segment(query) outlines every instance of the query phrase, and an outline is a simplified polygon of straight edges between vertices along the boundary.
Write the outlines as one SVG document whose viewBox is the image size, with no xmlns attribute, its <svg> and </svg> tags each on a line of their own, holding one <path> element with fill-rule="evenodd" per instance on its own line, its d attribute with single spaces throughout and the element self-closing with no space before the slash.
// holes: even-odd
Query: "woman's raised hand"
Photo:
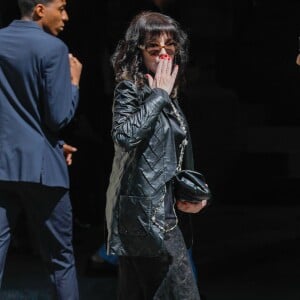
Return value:
<svg viewBox="0 0 300 300">
<path fill-rule="evenodd" d="M 173 62 L 170 56 L 166 54 L 162 54 L 159 58 L 159 61 L 154 79 L 150 74 L 146 74 L 150 88 L 160 88 L 166 90 L 169 95 L 170 95 L 174 86 L 174 85 L 178 71 L 178 65 L 176 65 L 172 69 L 173 63 Z"/>
</svg>

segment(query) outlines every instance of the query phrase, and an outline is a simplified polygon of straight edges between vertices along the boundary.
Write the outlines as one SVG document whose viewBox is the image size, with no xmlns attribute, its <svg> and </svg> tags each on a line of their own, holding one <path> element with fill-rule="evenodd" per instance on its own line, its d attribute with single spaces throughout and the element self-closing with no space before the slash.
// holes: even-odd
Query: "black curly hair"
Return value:
<svg viewBox="0 0 300 300">
<path fill-rule="evenodd" d="M 131 22 L 125 34 L 124 38 L 120 40 L 112 57 L 111 60 L 115 75 L 116 82 L 124 80 L 131 80 L 140 87 L 146 83 L 145 74 L 147 72 L 144 65 L 141 51 L 139 46 L 144 45 L 150 40 L 160 36 L 164 33 L 166 34 L 176 42 L 178 48 L 174 58 L 174 62 L 179 65 L 179 70 L 175 84 L 171 96 L 173 98 L 177 96 L 179 85 L 185 82 L 184 77 L 185 68 L 188 61 L 188 44 L 189 44 L 187 35 L 181 28 L 178 22 L 169 16 L 157 12 L 147 11 L 143 11 L 135 16 Z"/>
</svg>

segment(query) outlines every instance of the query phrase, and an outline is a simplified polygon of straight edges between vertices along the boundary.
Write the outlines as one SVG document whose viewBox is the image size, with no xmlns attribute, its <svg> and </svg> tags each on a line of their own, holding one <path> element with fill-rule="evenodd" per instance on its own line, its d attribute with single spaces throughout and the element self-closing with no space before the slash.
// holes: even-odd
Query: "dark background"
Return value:
<svg viewBox="0 0 300 300">
<path fill-rule="evenodd" d="M 247 203 L 286 204 L 297 203 L 300 174 L 300 120 L 299 113 L 300 103 L 299 70 L 295 62 L 298 51 L 298 38 L 300 27 L 300 2 L 295 0 L 278 1 L 258 0 L 224 0 L 186 1 L 164 0 L 165 5 L 161 7 L 157 6 L 151 0 L 133 0 L 127 1 L 115 0 L 97 1 L 92 4 L 74 0 L 67 3 L 70 20 L 65 30 L 59 37 L 65 41 L 73 54 L 79 58 L 83 65 L 83 70 L 80 88 L 81 102 L 74 121 L 64 132 L 64 137 L 67 142 L 79 148 L 70 171 L 72 179 L 74 204 L 80 218 L 95 222 L 102 213 L 105 200 L 105 191 L 109 174 L 113 150 L 110 136 L 113 75 L 109 60 L 118 40 L 124 32 L 134 14 L 143 9 L 157 10 L 169 14 L 179 21 L 190 37 L 190 62 L 187 73 L 188 84 L 181 102 L 190 122 L 192 134 L 197 168 L 205 174 L 214 193 L 214 201 L 224 203 Z M 17 1 L 2 0 L 0 25 L 5 26 L 18 15 Z M 85 199 L 83 204 L 81 192 Z"/>
<path fill-rule="evenodd" d="M 80 88 L 81 103 L 74 120 L 64 132 L 65 141 L 79 148 L 70 167 L 71 189 L 75 220 L 80 226 L 89 225 L 93 227 L 102 226 L 104 218 L 105 196 L 113 153 L 110 134 L 112 95 L 114 81 L 109 59 L 116 45 L 134 14 L 143 9 L 157 10 L 173 16 L 190 35 L 190 61 L 187 72 L 187 87 L 180 101 L 189 121 L 193 140 L 196 168 L 204 173 L 213 192 L 214 202 L 210 210 L 195 218 L 196 229 L 205 231 L 204 235 L 196 235 L 196 261 L 203 269 L 204 274 L 213 273 L 223 274 L 219 264 L 221 260 L 225 268 L 237 267 L 246 258 L 250 265 L 256 258 L 265 261 L 277 255 L 281 257 L 290 254 L 282 249 L 299 249 L 300 145 L 300 84 L 299 67 L 295 63 L 298 52 L 298 37 L 300 33 L 300 0 L 239 0 L 167 1 L 163 7 L 155 6 L 154 1 L 132 0 L 112 0 L 90 1 L 68 0 L 68 9 L 70 20 L 64 31 L 59 37 L 64 40 L 72 52 L 84 64 Z M 19 15 L 16 1 L 0 0 L 0 26 L 4 26 Z M 235 263 L 229 266 L 225 263 L 234 260 L 230 254 L 216 263 L 217 251 L 227 251 L 235 254 Z M 207 255 L 208 260 L 201 266 L 201 255 Z M 216 251 L 210 254 L 209 242 Z M 229 246 L 228 242 L 234 235 L 235 241 Z M 227 232 L 221 237 L 222 228 Z M 104 236 L 99 236 L 99 244 Z M 282 299 L 300 299 L 287 297 Z M 267 227 L 270 231 L 264 232 Z"/>
</svg>

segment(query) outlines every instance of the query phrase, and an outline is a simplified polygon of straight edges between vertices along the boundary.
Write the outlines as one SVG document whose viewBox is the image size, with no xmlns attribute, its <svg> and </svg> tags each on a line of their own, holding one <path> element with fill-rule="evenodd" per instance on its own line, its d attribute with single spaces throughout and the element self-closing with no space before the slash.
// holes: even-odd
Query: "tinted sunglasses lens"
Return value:
<svg viewBox="0 0 300 300">
<path fill-rule="evenodd" d="M 147 49 L 147 52 L 152 56 L 158 56 L 161 50 L 159 49 L 161 48 L 151 48 Z"/>
<path fill-rule="evenodd" d="M 166 47 L 165 49 L 168 55 L 172 56 L 175 55 L 175 51 L 174 47 L 170 48 L 171 47 Z"/>
<path fill-rule="evenodd" d="M 161 48 L 148 48 L 147 51 L 151 56 L 158 56 L 160 54 L 161 50 Z M 176 52 L 174 47 L 172 46 L 170 47 L 164 47 L 164 48 L 168 55 L 172 56 L 175 55 L 175 51 Z"/>
</svg>

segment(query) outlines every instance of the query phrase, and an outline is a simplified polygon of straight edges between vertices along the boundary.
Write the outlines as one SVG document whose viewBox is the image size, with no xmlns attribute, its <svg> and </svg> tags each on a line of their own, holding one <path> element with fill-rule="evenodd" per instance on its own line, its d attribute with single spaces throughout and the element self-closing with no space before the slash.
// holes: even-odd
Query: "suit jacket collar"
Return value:
<svg viewBox="0 0 300 300">
<path fill-rule="evenodd" d="M 11 22 L 10 26 L 17 27 L 21 28 L 20 27 L 24 28 L 25 27 L 30 28 L 34 28 L 39 30 L 43 30 L 41 26 L 39 26 L 36 22 L 32 21 L 22 20 L 15 20 Z"/>
</svg>

